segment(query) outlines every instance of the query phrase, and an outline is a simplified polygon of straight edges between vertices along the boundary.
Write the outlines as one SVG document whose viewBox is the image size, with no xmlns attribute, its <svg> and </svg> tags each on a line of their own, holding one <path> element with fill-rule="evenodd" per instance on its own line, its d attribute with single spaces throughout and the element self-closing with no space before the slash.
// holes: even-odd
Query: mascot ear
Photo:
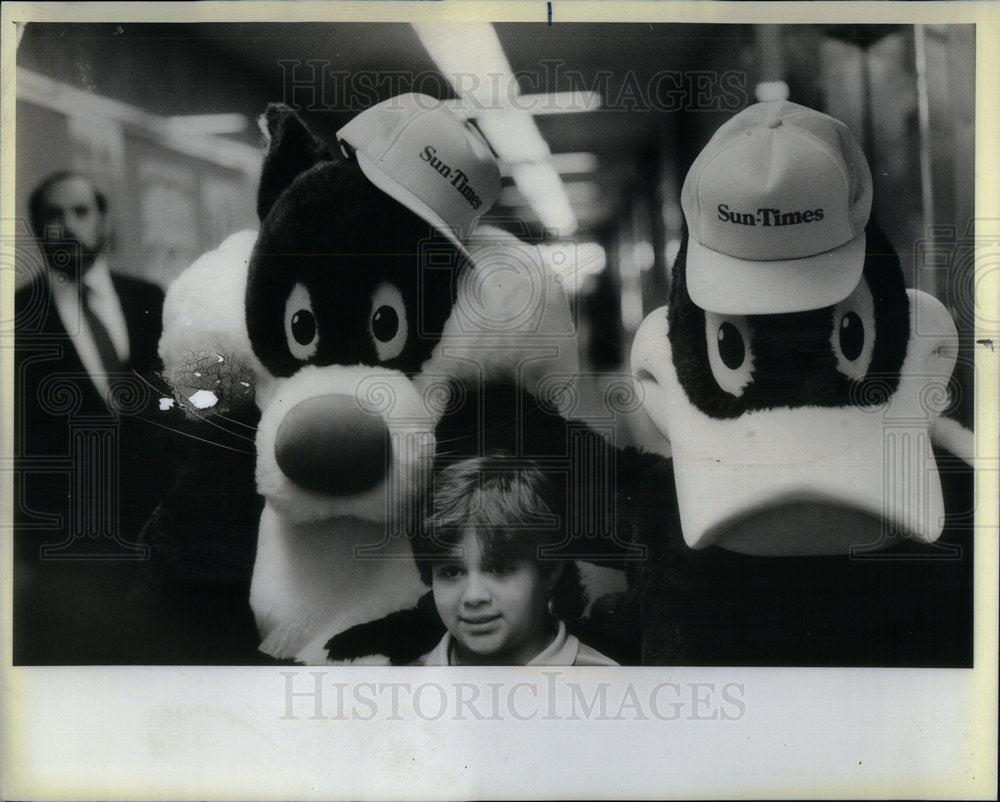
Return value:
<svg viewBox="0 0 1000 802">
<path fill-rule="evenodd" d="M 268 150 L 264 161 L 258 193 L 257 210 L 259 219 L 263 221 L 279 196 L 290 186 L 297 176 L 320 162 L 335 160 L 324 142 L 313 135 L 294 111 L 283 104 L 270 104 L 260 122 L 268 139 Z"/>
</svg>

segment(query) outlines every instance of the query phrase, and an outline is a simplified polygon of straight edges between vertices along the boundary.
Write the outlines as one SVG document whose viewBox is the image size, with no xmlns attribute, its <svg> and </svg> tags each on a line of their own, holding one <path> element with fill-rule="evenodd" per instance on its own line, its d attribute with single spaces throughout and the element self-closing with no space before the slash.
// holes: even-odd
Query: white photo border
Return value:
<svg viewBox="0 0 1000 802">
<path fill-rule="evenodd" d="M 997 613 L 998 357 L 993 347 L 979 347 L 976 356 L 977 516 L 976 520 L 975 669 L 779 669 L 771 668 L 483 669 L 473 683 L 462 669 L 102 667 L 12 668 L 11 663 L 11 539 L 4 529 L 2 556 L 2 751 L 0 797 L 7 799 L 88 799 L 607 798 L 997 798 Z M 988 2 L 835 3 L 552 2 L 556 21 L 771 22 L 970 22 L 976 24 L 976 215 L 979 220 L 1000 220 L 1000 147 L 995 121 L 1000 120 L 1000 10 Z M 14 61 L 17 23 L 25 21 L 416 21 L 546 21 L 546 2 L 257 3 L 8 3 L 3 6 L 1 264 L 11 265 L 15 144 Z M 0 360 L 5 451 L 12 425 L 10 360 Z M 980 273 L 978 309 L 996 308 L 1000 274 Z M 12 518 L 12 475 L 3 472 L 1 519 Z M 14 293 L 4 281 L 0 318 L 11 319 Z M 979 328 L 975 339 L 1000 344 L 1000 331 Z"/>
</svg>

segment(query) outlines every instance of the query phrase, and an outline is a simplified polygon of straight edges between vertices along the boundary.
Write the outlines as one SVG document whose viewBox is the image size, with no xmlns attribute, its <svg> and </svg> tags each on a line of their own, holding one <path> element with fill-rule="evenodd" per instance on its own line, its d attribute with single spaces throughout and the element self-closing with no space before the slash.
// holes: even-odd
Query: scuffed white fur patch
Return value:
<svg viewBox="0 0 1000 802">
<path fill-rule="evenodd" d="M 256 380 L 266 372 L 252 350 L 245 321 L 245 294 L 249 262 L 257 236 L 257 232 L 247 230 L 231 235 L 216 249 L 200 257 L 168 287 L 163 309 L 163 330 L 157 350 L 164 366 L 163 375 L 186 410 L 191 408 L 185 401 L 199 391 L 210 391 L 215 395 L 223 409 L 253 403 Z"/>
<path fill-rule="evenodd" d="M 405 509 L 417 493 L 422 491 L 428 479 L 435 446 L 434 427 L 440 414 L 418 391 L 413 382 L 400 372 L 366 366 L 307 366 L 288 379 L 277 381 L 267 407 L 263 409 L 257 436 L 257 489 L 281 515 L 298 522 L 316 521 L 342 516 L 355 516 L 371 521 L 382 521 Z M 387 478 L 377 486 L 362 493 L 345 496 L 329 496 L 302 488 L 287 478 L 278 467 L 274 454 L 276 434 L 286 413 L 300 402 L 313 397 L 333 393 L 353 396 L 361 409 L 381 416 L 389 430 L 393 453 Z M 351 442 L 344 442 L 344 449 L 351 449 Z"/>
<path fill-rule="evenodd" d="M 218 404 L 218 398 L 216 394 L 209 390 L 199 390 L 191 395 L 189 399 L 192 404 L 198 409 L 203 409 L 212 407 Z"/>
</svg>

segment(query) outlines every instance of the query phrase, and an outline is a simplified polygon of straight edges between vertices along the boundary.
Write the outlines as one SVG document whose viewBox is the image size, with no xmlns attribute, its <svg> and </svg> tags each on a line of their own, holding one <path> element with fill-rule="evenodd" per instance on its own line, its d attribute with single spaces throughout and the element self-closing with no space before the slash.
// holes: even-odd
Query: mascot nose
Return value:
<svg viewBox="0 0 1000 802">
<path fill-rule="evenodd" d="M 352 495 L 372 488 L 384 478 L 391 450 L 387 427 L 381 416 L 369 413 L 359 408 L 353 395 L 327 394 L 307 399 L 295 405 L 285 416 L 276 433 L 275 458 L 280 469 L 292 481 L 306 489 L 337 496 Z"/>
</svg>

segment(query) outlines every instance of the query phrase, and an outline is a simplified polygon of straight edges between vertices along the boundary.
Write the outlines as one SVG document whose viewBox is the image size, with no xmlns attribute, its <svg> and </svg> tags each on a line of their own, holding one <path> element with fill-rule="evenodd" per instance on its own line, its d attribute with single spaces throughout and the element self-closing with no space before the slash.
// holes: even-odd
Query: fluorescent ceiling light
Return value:
<svg viewBox="0 0 1000 802">
<path fill-rule="evenodd" d="M 598 160 L 596 154 L 588 152 L 565 152 L 567 153 L 551 154 L 550 161 L 558 174 L 583 174 L 595 172 L 598 166 Z M 501 166 L 501 172 L 504 177 L 510 177 L 512 173 L 509 165 L 505 163 Z"/>
<path fill-rule="evenodd" d="M 755 87 L 755 97 L 758 102 L 764 102 L 776 100 L 784 100 L 788 99 L 790 91 L 788 85 L 783 81 L 769 81 L 758 83 Z"/>
<path fill-rule="evenodd" d="M 543 94 L 521 95 L 517 101 L 517 108 L 528 111 L 532 114 L 538 115 L 594 112 L 602 106 L 602 99 L 599 93 L 591 91 L 578 91 L 577 90 Z"/>
<path fill-rule="evenodd" d="M 576 230 L 577 222 L 565 190 L 557 172 L 550 161 L 551 153 L 529 112 L 518 109 L 519 88 L 493 26 L 489 24 L 450 24 L 413 23 L 413 29 L 438 68 L 449 81 L 465 107 L 473 107 L 479 129 L 502 161 L 510 165 L 511 175 L 521 193 L 545 227 L 556 231 L 560 236 L 568 236 Z M 584 101 L 571 96 L 562 100 L 567 103 Z"/>
<path fill-rule="evenodd" d="M 466 98 L 452 99 L 445 101 L 449 109 L 461 119 L 473 119 L 484 111 L 495 110 L 509 110 L 525 112 L 534 116 L 592 112 L 600 108 L 603 102 L 599 93 L 591 91 L 572 91 L 537 94 L 518 94 L 516 85 L 512 86 L 507 82 L 503 91 L 497 91 L 493 97 L 483 92 L 483 100 L 489 103 L 480 103 L 478 98 L 470 99 Z M 485 85 L 489 85 L 489 79 L 483 75 L 478 79 Z"/>
<path fill-rule="evenodd" d="M 635 265 L 642 273 L 652 268 L 655 262 L 655 253 L 652 244 L 646 240 L 639 240 L 633 244 L 632 251 L 632 258 Z"/>
<path fill-rule="evenodd" d="M 559 236 L 569 236 L 575 232 L 577 223 L 564 188 L 560 179 L 550 163 L 546 162 L 516 164 L 513 169 L 514 180 L 522 195 L 538 216 L 544 227 L 552 230 Z"/>
<path fill-rule="evenodd" d="M 473 99 L 482 108 L 505 108 L 505 98 L 516 96 L 518 92 L 517 84 L 494 28 L 489 24 L 464 24 L 413 23 L 413 29 L 438 68 L 449 81 L 461 99 Z"/>
<path fill-rule="evenodd" d="M 244 115 L 236 113 L 221 113 L 217 114 L 175 116 L 166 118 L 166 124 L 173 134 L 187 136 L 213 135 L 239 133 L 247 130 L 248 120 Z"/>
<path fill-rule="evenodd" d="M 591 181 L 576 181 L 563 184 L 566 194 L 573 206 L 580 207 L 592 206 L 600 202 L 602 195 L 601 185 Z M 528 205 L 518 186 L 507 186 L 502 189 L 498 202 L 499 205 L 507 207 L 516 207 Z"/>
<path fill-rule="evenodd" d="M 552 154 L 551 161 L 558 174 L 581 174 L 595 172 L 599 163 L 596 154 L 585 152 L 567 152 L 569 153 Z"/>
<path fill-rule="evenodd" d="M 502 111 L 491 111 L 481 113 L 477 122 L 480 130 L 503 161 L 510 163 L 547 161 L 551 155 L 549 148 L 530 115 L 524 112 Z"/>
<path fill-rule="evenodd" d="M 261 166 L 260 149 L 237 141 L 218 137 L 177 135 L 167 123 L 167 118 L 149 112 L 142 108 L 74 87 L 22 67 L 17 67 L 16 74 L 18 100 L 70 117 L 83 116 L 100 117 L 109 124 L 139 131 L 151 141 L 170 150 L 241 172 L 255 183 L 259 177 Z"/>
</svg>

